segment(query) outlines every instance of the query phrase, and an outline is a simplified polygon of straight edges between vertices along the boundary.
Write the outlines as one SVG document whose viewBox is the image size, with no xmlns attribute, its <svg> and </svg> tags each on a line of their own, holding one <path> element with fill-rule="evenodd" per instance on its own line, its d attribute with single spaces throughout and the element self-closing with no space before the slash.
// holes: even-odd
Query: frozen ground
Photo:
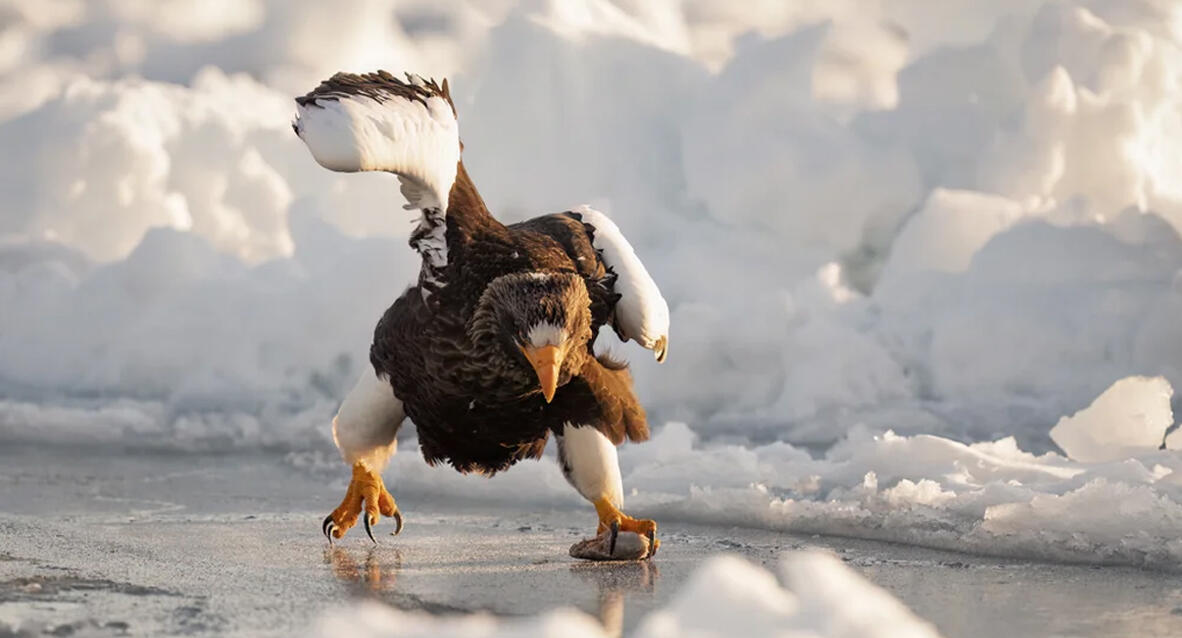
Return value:
<svg viewBox="0 0 1182 638">
<path fill-rule="evenodd" d="M 260 454 L 178 456 L 130 451 L 7 446 L 0 453 L 0 635 L 39 635 L 40 630 L 79 635 L 290 635 L 303 633 L 323 614 L 339 613 L 357 623 L 363 616 L 353 602 L 376 599 L 399 609 L 446 615 L 485 611 L 510 621 L 568 606 L 631 632 L 651 611 L 670 605 L 705 560 L 724 551 L 773 570 L 782 553 L 812 548 L 832 551 L 857 572 L 896 597 L 949 638 L 980 636 L 1164 636 L 1182 633 L 1182 589 L 1173 573 L 1112 567 L 1100 568 L 993 559 L 891 544 L 664 520 L 662 553 L 650 564 L 583 564 L 565 556 L 569 545 L 591 529 L 594 515 L 585 508 L 535 507 L 506 488 L 497 506 L 400 496 L 409 524 L 399 538 L 381 534 L 376 549 L 356 533 L 329 550 L 318 532 L 318 521 L 339 496 L 340 479 L 290 466 L 281 456 Z M 725 614 L 726 583 L 719 582 L 711 597 Z M 844 584 L 841 595 L 856 601 L 857 588 Z M 812 580 L 809 588 L 823 590 L 824 582 Z"/>
</svg>

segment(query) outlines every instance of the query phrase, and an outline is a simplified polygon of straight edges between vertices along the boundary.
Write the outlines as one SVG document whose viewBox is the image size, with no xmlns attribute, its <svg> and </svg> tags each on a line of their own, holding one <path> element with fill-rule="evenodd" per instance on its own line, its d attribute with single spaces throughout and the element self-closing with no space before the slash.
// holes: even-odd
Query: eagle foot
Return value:
<svg viewBox="0 0 1182 638">
<path fill-rule="evenodd" d="M 615 556 L 620 532 L 627 532 L 646 537 L 645 552 L 640 558 L 647 559 L 655 555 L 660 545 L 660 540 L 656 539 L 657 523 L 649 519 L 635 519 L 625 514 L 604 498 L 594 502 L 599 518 L 599 522 L 597 530 L 597 538 L 606 536 L 608 556 Z"/>
<path fill-rule="evenodd" d="M 569 553 L 574 558 L 597 561 L 645 561 L 653 556 L 657 542 L 652 535 L 642 535 L 627 531 L 621 532 L 618 524 L 614 524 L 593 538 L 583 540 L 571 546 Z"/>
<path fill-rule="evenodd" d="M 343 536 L 347 530 L 355 525 L 361 516 L 364 528 L 371 541 L 376 542 L 372 532 L 372 526 L 376 524 L 380 515 L 394 518 L 396 527 L 393 534 L 401 533 L 403 526 L 403 518 L 392 495 L 387 491 L 379 473 L 373 470 L 365 462 L 357 462 L 353 467 L 352 479 L 341 504 L 326 517 L 322 524 L 322 531 L 330 542 Z"/>
</svg>

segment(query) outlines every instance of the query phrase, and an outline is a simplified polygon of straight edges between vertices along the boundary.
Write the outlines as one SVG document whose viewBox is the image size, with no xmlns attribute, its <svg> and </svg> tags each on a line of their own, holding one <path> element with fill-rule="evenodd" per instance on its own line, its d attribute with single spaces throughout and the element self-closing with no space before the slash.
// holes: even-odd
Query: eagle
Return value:
<svg viewBox="0 0 1182 638">
<path fill-rule="evenodd" d="M 540 458 L 550 434 L 555 436 L 561 468 L 568 481 L 597 510 L 597 538 L 608 539 L 607 555 L 612 557 L 621 531 L 647 536 L 646 556 L 658 548 L 657 523 L 623 514 L 623 493 L 616 446 L 649 438 L 646 418 L 625 363 L 594 350 L 600 328 L 610 326 L 623 341 L 634 341 L 663 362 L 668 352 L 669 309 L 659 289 L 616 224 L 604 214 L 586 206 L 507 225 L 492 216 L 464 167 L 456 110 L 446 78 L 441 84 L 407 73 L 404 80 L 380 70 L 365 74 L 338 73 L 296 100 L 295 131 L 322 167 L 339 172 L 382 171 L 397 175 L 406 209 L 420 212 L 408 244 L 422 256 L 418 279 L 385 312 L 375 327 L 368 365 L 332 420 L 333 439 L 353 474 L 342 503 L 324 519 L 322 529 L 331 543 L 362 519 L 368 537 L 381 515 L 395 519 L 395 535 L 403 529 L 403 516 L 380 476 L 396 449 L 396 435 L 406 418 L 412 420 L 427 464 L 447 463 L 460 472 L 493 475 L 524 459 Z"/>
</svg>

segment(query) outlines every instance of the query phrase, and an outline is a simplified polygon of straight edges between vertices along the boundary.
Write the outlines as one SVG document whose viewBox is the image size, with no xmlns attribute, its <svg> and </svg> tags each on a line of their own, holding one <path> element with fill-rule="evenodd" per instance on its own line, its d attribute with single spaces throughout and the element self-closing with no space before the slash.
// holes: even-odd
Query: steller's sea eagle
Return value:
<svg viewBox="0 0 1182 638">
<path fill-rule="evenodd" d="M 491 215 L 464 168 L 455 110 L 446 80 L 440 85 L 408 73 L 405 81 L 381 71 L 362 75 L 339 73 L 296 101 L 299 112 L 292 126 L 320 165 L 334 171 L 386 171 L 398 175 L 408 208 L 422 211 L 408 242 L 423 257 L 417 285 L 408 288 L 383 315 L 375 329 L 368 367 L 333 418 L 333 439 L 352 470 L 352 480 L 341 504 L 322 523 L 329 540 L 341 537 L 361 515 L 368 535 L 380 514 L 396 519 L 396 533 L 402 529 L 402 515 L 379 475 L 396 449 L 395 436 L 405 418 L 413 419 L 427 463 L 447 462 L 459 471 L 494 474 L 523 459 L 541 457 L 549 433 L 557 437 L 560 464 L 567 479 L 597 509 L 599 537 L 611 540 L 606 556 L 612 556 L 621 530 L 645 536 L 648 556 L 657 548 L 655 521 L 634 519 L 622 513 L 622 486 L 615 445 L 649 438 L 645 414 L 634 393 L 627 366 L 592 351 L 599 327 L 610 324 L 623 340 L 633 340 L 664 360 L 668 348 L 669 307 L 619 228 L 607 216 L 586 206 L 506 226 Z"/>
</svg>

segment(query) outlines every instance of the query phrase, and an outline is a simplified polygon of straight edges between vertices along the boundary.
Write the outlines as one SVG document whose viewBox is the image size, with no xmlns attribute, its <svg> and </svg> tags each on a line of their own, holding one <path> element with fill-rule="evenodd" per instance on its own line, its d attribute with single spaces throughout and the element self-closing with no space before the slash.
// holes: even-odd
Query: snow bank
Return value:
<svg viewBox="0 0 1182 638">
<path fill-rule="evenodd" d="M 287 447 L 329 442 L 328 423 L 340 399 L 359 375 L 376 317 L 405 284 L 378 277 L 373 273 L 410 272 L 414 262 L 400 240 L 383 239 L 350 240 L 320 220 L 293 222 L 294 256 L 251 267 L 219 253 L 193 233 L 153 229 L 126 260 L 92 267 L 83 259 L 63 260 L 52 250 L 10 255 L 9 271 L 0 271 L 0 292 L 9 303 L 0 314 L 0 379 L 8 397 L 0 403 L 0 436 L 28 439 L 107 441 L 125 440 L 178 448 Z M 123 422 L 102 415 L 123 414 Z"/>
<path fill-rule="evenodd" d="M 291 98 L 241 75 L 227 75 L 215 67 L 205 67 L 185 86 L 148 82 L 134 78 L 103 82 L 82 78 L 69 81 L 60 94 L 23 115 L 0 122 L 0 143 L 26 152 L 7 154 L 0 160 L 6 195 L 6 214 L 0 218 L 0 235 L 12 242 L 50 242 L 71 247 L 103 263 L 127 258 L 149 229 L 165 226 L 205 239 L 216 249 L 251 264 L 292 254 L 293 247 L 291 211 L 302 205 L 352 234 L 397 234 L 404 227 L 392 213 L 397 208 L 390 200 L 390 179 L 362 179 L 346 183 L 317 167 L 290 132 Z"/>
<path fill-rule="evenodd" d="M 632 634 L 638 638 L 753 636 L 788 635 L 813 638 L 867 637 L 872 638 L 937 637 L 934 627 L 920 620 L 890 595 L 860 577 L 834 557 L 820 552 L 786 553 L 779 568 L 786 588 L 777 583 L 776 575 L 734 556 L 715 556 L 701 565 L 668 606 L 650 613 Z M 560 610 L 525 619 L 500 620 L 486 614 L 452 618 L 396 610 L 371 601 L 324 614 L 311 634 L 327 638 L 334 636 L 414 637 L 418 636 L 513 637 L 598 637 L 616 635 L 585 614 L 571 610 Z"/>
<path fill-rule="evenodd" d="M 1182 569 L 1182 546 L 1175 533 L 1182 520 L 1182 493 L 1178 488 L 1181 465 L 1176 452 L 1156 452 L 1105 464 L 1081 464 L 1051 453 L 1038 456 L 1020 450 L 1012 439 L 968 445 L 929 435 L 902 437 L 889 432 L 881 436 L 853 435 L 821 459 L 802 458 L 805 454 L 785 444 L 749 448 L 704 446 L 683 451 L 674 462 L 630 464 L 625 485 L 642 487 L 648 480 L 670 491 L 639 492 L 631 497 L 630 507 L 661 520 L 681 520 L 882 540 L 987 555 L 1097 564 L 1116 564 L 1168 570 Z M 696 466 L 706 468 L 705 477 L 697 478 Z M 692 484 L 688 489 L 672 487 L 679 481 Z"/>
<path fill-rule="evenodd" d="M 1168 400 L 1173 391 L 1163 379 L 1129 378 L 1118 381 L 1086 410 L 1061 422 L 1055 435 L 1074 458 L 1048 452 L 1037 456 L 1021 450 L 1012 437 L 968 445 L 933 435 L 900 436 L 888 431 L 880 436 L 858 429 L 818 459 L 785 443 L 753 447 L 698 444 L 687 427 L 672 423 L 656 435 L 652 446 L 626 448 L 621 455 L 627 486 L 643 486 L 631 499 L 657 517 L 894 541 L 983 554 L 1093 563 L 1126 564 L 1173 571 L 1182 568 L 1182 545 L 1175 532 L 1182 523 L 1182 458 L 1176 452 L 1179 440 L 1171 435 L 1168 451 L 1157 449 L 1171 421 Z"/>
<path fill-rule="evenodd" d="M 11 152 L 0 163 L 6 198 L 0 233 L 0 260 L 0 397 L 18 401 L 150 400 L 171 411 L 179 402 L 253 418 L 279 442 L 292 399 L 304 404 L 335 359 L 363 360 L 366 328 L 413 274 L 414 262 L 395 240 L 386 265 L 336 267 L 374 249 L 363 238 L 404 236 L 410 222 L 387 175 L 341 176 L 317 168 L 288 129 L 290 97 L 334 70 L 390 66 L 453 76 L 469 168 L 491 206 L 510 221 L 587 202 L 614 216 L 670 299 L 677 356 L 664 368 L 639 360 L 636 379 L 654 417 L 689 421 L 701 433 L 830 445 L 856 424 L 976 440 L 1012 435 L 1031 450 L 1051 449 L 1048 427 L 1120 377 L 1143 373 L 1182 383 L 1178 272 L 1182 267 L 1182 191 L 1177 189 L 1178 90 L 1170 80 L 1182 67 L 1168 6 L 1149 3 L 1134 11 L 1115 1 L 945 3 L 937 13 L 916 3 L 831 3 L 737 9 L 713 2 L 614 3 L 603 0 L 477 3 L 349 2 L 327 18 L 320 3 L 261 0 L 208 7 L 124 1 L 13 4 L 8 10 L 0 62 L 0 139 Z M 150 283 L 158 293 L 112 292 L 112 274 Z M 161 248 L 160 227 L 175 229 L 189 249 Z M 285 302 L 270 296 L 303 280 Z"/>
</svg>

